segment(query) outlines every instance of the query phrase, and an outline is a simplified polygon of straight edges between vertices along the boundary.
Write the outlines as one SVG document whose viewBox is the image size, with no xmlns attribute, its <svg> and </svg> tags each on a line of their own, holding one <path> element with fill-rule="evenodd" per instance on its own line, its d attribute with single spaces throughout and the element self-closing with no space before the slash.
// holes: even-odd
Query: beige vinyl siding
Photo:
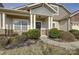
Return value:
<svg viewBox="0 0 79 59">
<path fill-rule="evenodd" d="M 0 12 L 0 30 L 2 27 L 2 14 Z"/>
<path fill-rule="evenodd" d="M 72 25 L 72 29 L 74 29 L 79 30 L 79 23 L 73 23 Z"/>
<path fill-rule="evenodd" d="M 69 14 L 63 7 L 59 7 L 59 15 L 54 15 L 54 20 L 60 20 L 68 16 Z"/>
<path fill-rule="evenodd" d="M 59 22 L 60 30 L 67 31 L 68 31 L 68 20 L 63 20 Z"/>
<path fill-rule="evenodd" d="M 32 14 L 44 15 L 49 16 L 53 16 L 54 12 L 49 11 L 48 9 L 43 6 L 36 8 L 31 10 Z"/>
<path fill-rule="evenodd" d="M 60 30 L 59 23 L 58 21 L 53 21 L 52 24 L 52 28 L 56 28 Z M 54 24 L 54 25 L 53 26 L 53 24 Z"/>
<path fill-rule="evenodd" d="M 6 25 L 5 23 L 6 29 L 8 29 L 12 30 L 13 28 L 13 19 L 8 17 L 7 16 L 5 21 Z"/>
<path fill-rule="evenodd" d="M 71 19 L 71 29 L 74 29 L 79 30 L 79 13 L 77 13 L 77 14 L 73 16 L 69 19 Z"/>
</svg>

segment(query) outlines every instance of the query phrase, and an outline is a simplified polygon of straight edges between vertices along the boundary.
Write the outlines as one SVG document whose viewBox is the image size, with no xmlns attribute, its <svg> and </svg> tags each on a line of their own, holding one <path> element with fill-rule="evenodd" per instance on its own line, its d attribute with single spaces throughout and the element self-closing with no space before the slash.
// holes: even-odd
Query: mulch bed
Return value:
<svg viewBox="0 0 79 59">
<path fill-rule="evenodd" d="M 5 49 L 11 49 L 18 48 L 22 47 L 27 46 L 27 47 L 37 43 L 39 40 L 32 40 L 30 39 L 28 40 L 23 43 L 21 43 L 16 46 L 17 45 L 12 45 L 10 44 L 5 47 Z"/>
</svg>

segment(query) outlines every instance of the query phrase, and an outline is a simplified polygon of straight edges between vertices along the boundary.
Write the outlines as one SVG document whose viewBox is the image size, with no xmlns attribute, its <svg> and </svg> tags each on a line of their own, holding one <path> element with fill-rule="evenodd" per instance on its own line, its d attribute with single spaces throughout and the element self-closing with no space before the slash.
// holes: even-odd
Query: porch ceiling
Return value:
<svg viewBox="0 0 79 59">
<path fill-rule="evenodd" d="M 38 19 L 43 19 L 48 18 L 48 16 L 38 15 L 35 17 Z"/>
<path fill-rule="evenodd" d="M 0 12 L 9 13 L 14 13 L 25 14 L 29 14 L 29 12 L 25 10 L 16 10 L 12 9 L 0 8 Z"/>
<path fill-rule="evenodd" d="M 29 16 L 30 15 L 26 16 L 22 15 L 18 14 L 20 15 L 16 14 L 7 14 L 6 13 L 7 17 L 14 18 L 25 19 L 30 19 Z"/>
<path fill-rule="evenodd" d="M 24 10 L 25 11 L 20 10 L 16 10 L 10 9 L 0 8 L 0 13 L 4 13 L 8 16 L 10 17 L 21 18 L 28 18 L 30 15 L 30 13 Z"/>
</svg>

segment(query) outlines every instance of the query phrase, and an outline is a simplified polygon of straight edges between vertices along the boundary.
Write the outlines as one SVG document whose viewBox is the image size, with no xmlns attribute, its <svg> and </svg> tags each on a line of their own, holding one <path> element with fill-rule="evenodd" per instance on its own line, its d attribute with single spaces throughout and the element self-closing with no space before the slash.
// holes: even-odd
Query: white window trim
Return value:
<svg viewBox="0 0 79 59">
<path fill-rule="evenodd" d="M 28 20 L 24 19 L 15 19 L 13 22 L 13 30 L 15 30 L 15 22 L 22 21 L 26 21 L 27 25 L 26 25 L 26 30 L 29 28 L 27 27 L 28 25 Z M 22 22 L 20 25 L 20 31 L 25 31 L 23 29 Z"/>
</svg>

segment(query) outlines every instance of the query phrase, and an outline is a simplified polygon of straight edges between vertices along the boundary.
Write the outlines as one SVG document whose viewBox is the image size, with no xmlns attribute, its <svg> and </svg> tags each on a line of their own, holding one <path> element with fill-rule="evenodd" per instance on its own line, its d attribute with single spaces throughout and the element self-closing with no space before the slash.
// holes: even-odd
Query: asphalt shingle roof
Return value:
<svg viewBox="0 0 79 59">
<path fill-rule="evenodd" d="M 4 7 L 2 3 L 0 3 L 0 7 Z"/>
</svg>

